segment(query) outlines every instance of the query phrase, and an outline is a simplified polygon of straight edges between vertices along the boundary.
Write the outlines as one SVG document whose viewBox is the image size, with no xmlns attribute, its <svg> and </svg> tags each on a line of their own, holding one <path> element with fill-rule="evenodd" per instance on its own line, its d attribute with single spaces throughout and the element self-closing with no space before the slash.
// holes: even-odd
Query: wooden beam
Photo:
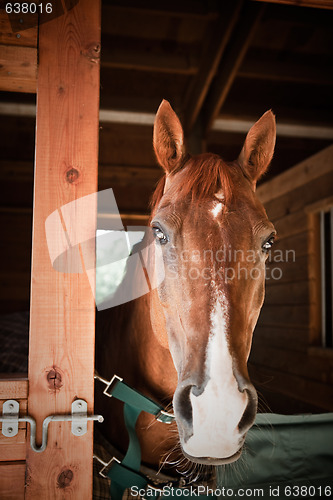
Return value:
<svg viewBox="0 0 333 500">
<path fill-rule="evenodd" d="M 308 138 L 311 139 L 333 139 L 333 127 L 312 123 L 292 123 L 279 121 L 277 125 L 277 136 Z M 119 111 L 104 109 L 100 109 L 99 114 L 99 119 L 101 123 L 115 123 L 131 125 L 153 126 L 155 117 L 154 113 Z M 212 131 L 221 132 L 232 132 L 246 134 L 251 127 L 255 122 L 257 118 L 249 119 L 244 119 L 227 115 L 222 115 L 216 118 L 211 128 Z M 32 104 L 10 103 L 0 102 L 0 115 L 19 116 L 35 117 L 36 113 L 36 106 Z M 128 168 L 124 165 L 124 169 Z"/>
<path fill-rule="evenodd" d="M 269 3 L 283 4 L 296 6 L 303 7 L 310 7 L 322 9 L 333 9 L 333 0 L 253 0 L 255 1 Z"/>
<path fill-rule="evenodd" d="M 10 461 L 25 461 L 26 453 L 26 423 L 21 422 L 19 426 L 18 434 L 14 437 L 9 439 L 1 434 L 2 424 L 0 424 L 0 498 L 24 498 L 24 481 L 20 483 L 17 489 L 13 490 L 14 484 L 10 486 L 14 492 L 12 497 L 8 496 L 9 492 L 7 489 L 8 485 L 5 478 L 6 472 L 6 464 L 3 462 Z M 20 406 L 20 416 L 26 415 L 27 411 L 28 383 L 27 374 L 0 374 L 0 415 L 2 412 L 2 407 L 5 400 L 14 399 L 18 401 Z M 21 469 L 10 469 L 11 472 L 18 471 L 21 475 Z M 21 465 L 24 477 L 25 467 L 24 462 Z"/>
<path fill-rule="evenodd" d="M 28 383 L 27 374 L 22 375 L 16 374 L 0 374 L 0 413 L 2 413 L 2 408 L 3 402 L 9 399 L 14 399 L 18 401 L 20 406 L 20 416 L 26 415 L 27 411 Z M 7 461 L 20 460 L 24 461 L 26 456 L 26 423 L 22 421 L 19 425 L 19 430 L 17 435 L 13 438 L 8 439 L 0 433 L 0 470 L 1 468 L 2 462 Z M 6 493 L 6 487 L 0 472 L 0 498 L 7 498 Z M 20 493 L 21 494 L 24 490 L 24 483 Z M 0 424 L 0 431 L 3 425 Z"/>
<path fill-rule="evenodd" d="M 4 10 L 0 10 L 0 90 L 7 91 L 12 91 L 33 93 L 36 92 L 37 64 L 37 35 L 38 15 L 24 15 L 30 25 L 35 23 L 34 27 L 13 33 L 9 18 Z"/>
<path fill-rule="evenodd" d="M 305 213 L 310 214 L 317 214 L 321 211 L 324 210 L 324 211 L 329 209 L 333 204 L 333 196 L 330 196 L 323 199 L 321 199 L 305 207 Z"/>
<path fill-rule="evenodd" d="M 212 34 L 204 52 L 198 73 L 193 83 L 190 87 L 185 97 L 185 115 L 184 126 L 186 135 L 190 134 L 201 110 L 206 96 L 223 54 L 239 17 L 243 0 L 238 0 L 234 3 L 229 2 L 223 5 L 224 9 L 220 14 L 212 29 Z"/>
<path fill-rule="evenodd" d="M 165 47 L 160 40 L 149 40 L 133 39 L 130 43 L 118 40 L 117 37 L 111 37 L 107 35 L 103 37 L 103 55 L 101 63 L 102 67 L 153 72 L 170 73 L 188 75 L 195 75 L 198 70 L 198 65 L 197 52 L 196 48 L 188 44 L 177 44 L 177 51 L 170 51 L 170 47 Z"/>
<path fill-rule="evenodd" d="M 187 0 L 180 2 L 176 0 L 170 0 L 166 3 L 162 4 L 153 0 L 146 0 L 142 6 L 138 6 L 138 2 L 135 0 L 113 0 L 112 5 L 108 6 L 111 9 L 119 9 L 129 11 L 136 13 L 137 12 L 141 13 L 143 12 L 147 15 L 151 14 L 165 16 L 200 19 L 205 18 L 213 18 L 217 16 L 217 12 L 209 9 L 209 3 L 195 0 Z"/>
<path fill-rule="evenodd" d="M 301 123 L 285 123 L 278 121 L 276 129 L 277 136 L 306 138 L 313 139 L 324 139 L 333 140 L 333 127 L 313 124 Z M 216 119 L 212 125 L 211 130 L 218 132 L 232 132 L 246 134 L 255 122 L 256 119 L 251 120 L 247 119 L 236 118 L 229 116 L 221 116 Z"/>
<path fill-rule="evenodd" d="M 225 102 L 221 114 L 217 117 L 230 118 L 241 121 L 246 120 L 253 120 L 252 124 L 261 116 L 257 113 L 264 113 L 270 106 L 277 115 L 277 123 L 297 125 L 303 126 L 306 125 L 332 128 L 332 110 L 330 90 L 330 86 L 320 86 L 291 84 L 287 82 L 269 81 L 237 78 L 232 91 Z M 307 95 L 314 90 L 317 94 L 314 98 L 311 109 L 306 106 L 302 107 L 300 103 L 306 102 Z M 286 103 L 282 103 L 282 96 L 285 96 Z"/>
<path fill-rule="evenodd" d="M 280 82 L 305 83 L 320 85 L 333 85 L 332 57 L 321 57 L 318 55 L 311 57 L 307 56 L 303 57 L 299 53 L 296 57 L 289 54 L 282 61 L 280 51 L 254 50 L 250 50 L 243 62 L 238 72 L 238 77 L 251 79 L 272 80 Z"/>
<path fill-rule="evenodd" d="M 26 399 L 28 396 L 28 380 L 26 374 L 14 374 L 1 374 L 0 379 L 0 400 L 13 399 Z"/>
<path fill-rule="evenodd" d="M 98 133 L 100 31 L 100 1 L 81 0 L 71 10 L 41 25 L 39 33 L 39 62 L 36 139 L 31 292 L 29 358 L 29 392 L 28 403 L 29 413 L 37 422 L 37 441 L 40 445 L 42 421 L 47 415 L 71 413 L 71 403 L 78 397 L 88 402 L 88 413 L 93 413 L 94 367 L 94 335 L 95 307 L 94 298 L 86 273 L 79 274 L 59 272 L 53 269 L 45 233 L 45 222 L 48 216 L 68 203 L 97 191 Z M 88 432 L 81 437 L 74 436 L 67 421 L 49 425 L 47 449 L 41 454 L 34 452 L 27 444 L 26 499 L 61 499 L 65 496 L 90 500 L 92 496 L 93 424 L 88 422 Z M 84 232 L 85 239 L 94 238 L 96 226 L 96 209 L 92 204 L 87 211 L 76 213 L 76 223 L 67 220 L 66 233 L 72 241 Z M 64 229 L 54 229 L 54 243 L 61 241 Z"/>
<path fill-rule="evenodd" d="M 0 45 L 10 45 L 37 48 L 38 22 L 38 15 L 30 14 L 25 14 L 24 17 L 29 25 L 34 24 L 34 26 L 30 28 L 19 31 L 14 33 L 10 24 L 8 14 L 4 10 L 0 10 Z"/>
<path fill-rule="evenodd" d="M 204 106 L 201 119 L 203 124 L 203 128 L 206 136 L 215 119 L 219 114 L 228 94 L 250 44 L 253 36 L 259 24 L 265 6 L 259 6 L 253 3 L 245 3 L 240 15 L 240 20 L 236 27 L 220 63 L 220 68 L 215 78 L 208 95 Z"/>
<path fill-rule="evenodd" d="M 32 93 L 36 92 L 37 66 L 37 48 L 1 45 L 0 45 L 0 90 L 5 91 L 27 92 Z"/>
<path fill-rule="evenodd" d="M 25 490 L 25 472 L 26 466 L 24 461 L 16 462 L 7 461 L 0 465 L 0 473 L 1 495 L 1 499 L 12 500 L 24 500 L 25 496 L 24 492 Z"/>
<path fill-rule="evenodd" d="M 10 440 L 1 433 L 0 434 L 0 468 L 1 466 L 1 462 L 7 461 L 20 460 L 25 460 L 26 452 L 26 429 L 19 429 L 18 433 L 14 437 L 10 438 Z M 2 490 L 3 486 L 0 481 L 0 495 L 2 495 Z M 4 496 L 1 497 L 4 498 Z"/>
</svg>

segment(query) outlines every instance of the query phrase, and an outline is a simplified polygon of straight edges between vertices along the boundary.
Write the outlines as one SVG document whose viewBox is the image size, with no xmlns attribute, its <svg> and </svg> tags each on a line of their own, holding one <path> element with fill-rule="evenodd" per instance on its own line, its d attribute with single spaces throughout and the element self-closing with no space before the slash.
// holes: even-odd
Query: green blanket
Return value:
<svg viewBox="0 0 333 500">
<path fill-rule="evenodd" d="M 218 468 L 218 486 L 222 498 L 233 497 L 279 499 L 287 498 L 291 499 L 298 498 L 330 498 L 333 493 L 333 413 L 328 414 L 291 416 L 272 414 L 257 414 L 256 423 L 248 433 L 243 454 L 240 460 L 234 464 Z"/>
</svg>

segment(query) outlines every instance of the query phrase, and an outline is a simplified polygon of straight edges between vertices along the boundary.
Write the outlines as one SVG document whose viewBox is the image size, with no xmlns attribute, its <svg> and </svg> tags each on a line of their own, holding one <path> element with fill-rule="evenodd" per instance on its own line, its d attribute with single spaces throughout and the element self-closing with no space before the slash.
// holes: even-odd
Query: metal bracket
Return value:
<svg viewBox="0 0 333 500">
<path fill-rule="evenodd" d="M 104 466 L 103 467 L 99 472 L 99 473 L 103 478 L 107 479 L 109 477 L 106 475 L 106 471 L 109 469 L 110 469 L 112 463 L 115 462 L 119 464 L 121 464 L 121 461 L 115 457 L 113 456 L 109 462 L 107 462 L 103 461 L 100 457 L 94 454 L 93 457 L 95 459 L 100 463 Z"/>
<path fill-rule="evenodd" d="M 2 430 L 2 434 L 7 437 L 13 437 L 17 435 L 18 431 L 19 406 L 19 403 L 15 400 L 8 400 L 3 403 L 3 411 Z"/>
<path fill-rule="evenodd" d="M 72 404 L 72 422 L 71 431 L 75 436 L 79 436 L 84 435 L 87 431 L 87 405 L 86 401 L 82 400 L 75 400 Z"/>
<path fill-rule="evenodd" d="M 42 425 L 42 444 L 38 447 L 36 444 L 36 421 L 28 415 L 19 418 L 19 403 L 14 400 L 7 400 L 3 405 L 3 413 L 0 417 L 0 422 L 2 422 L 2 434 L 8 437 L 14 437 L 18 432 L 18 426 L 19 422 L 26 422 L 30 424 L 30 445 L 34 452 L 42 452 L 46 449 L 48 437 L 48 426 L 51 421 L 72 421 L 72 433 L 76 436 L 83 436 L 87 431 L 87 421 L 94 421 L 103 422 L 104 420 L 103 416 L 99 415 L 87 415 L 87 404 L 85 400 L 77 399 L 72 404 L 72 411 L 71 415 L 51 415 L 45 418 Z"/>
<path fill-rule="evenodd" d="M 106 387 L 103 392 L 103 394 L 111 398 L 112 396 L 112 391 L 114 387 L 117 382 L 122 382 L 123 380 L 122 378 L 114 374 L 111 380 L 107 380 L 102 377 L 96 372 L 95 371 L 94 379 L 96 379 L 100 381 L 106 385 Z"/>
</svg>

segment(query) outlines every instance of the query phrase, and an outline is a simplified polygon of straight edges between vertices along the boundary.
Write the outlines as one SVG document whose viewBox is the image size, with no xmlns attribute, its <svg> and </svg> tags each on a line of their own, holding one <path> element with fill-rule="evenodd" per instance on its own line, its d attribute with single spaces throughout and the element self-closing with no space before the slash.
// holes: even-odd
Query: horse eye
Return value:
<svg viewBox="0 0 333 500">
<path fill-rule="evenodd" d="M 153 226 L 152 228 L 155 239 L 158 240 L 160 244 L 165 244 L 168 242 L 168 238 L 167 237 L 160 227 L 156 226 Z"/>
<path fill-rule="evenodd" d="M 271 235 L 265 242 L 262 246 L 262 250 L 267 253 L 272 247 L 274 243 L 275 237 L 274 235 Z"/>
</svg>

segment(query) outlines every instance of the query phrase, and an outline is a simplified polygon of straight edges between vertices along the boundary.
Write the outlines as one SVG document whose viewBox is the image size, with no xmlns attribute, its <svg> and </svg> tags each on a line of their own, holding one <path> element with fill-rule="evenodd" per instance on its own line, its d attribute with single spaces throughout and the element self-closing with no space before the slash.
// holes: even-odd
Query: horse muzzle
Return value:
<svg viewBox="0 0 333 500">
<path fill-rule="evenodd" d="M 202 464 L 219 465 L 234 462 L 240 457 L 245 439 L 246 433 L 254 421 L 257 409 L 257 394 L 252 384 L 248 380 L 241 385 L 233 378 L 227 382 L 222 380 L 219 385 L 213 380 L 209 379 L 203 388 L 187 383 L 179 384 L 174 396 L 174 408 L 181 446 L 184 454 L 191 461 Z"/>
</svg>

